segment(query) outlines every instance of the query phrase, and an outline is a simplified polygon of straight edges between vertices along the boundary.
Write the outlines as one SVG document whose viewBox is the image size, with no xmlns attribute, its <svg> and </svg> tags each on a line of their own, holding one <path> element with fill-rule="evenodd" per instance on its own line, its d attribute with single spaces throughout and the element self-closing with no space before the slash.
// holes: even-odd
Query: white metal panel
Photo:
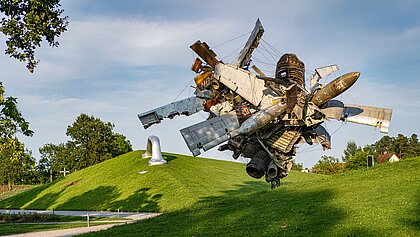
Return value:
<svg viewBox="0 0 420 237">
<path fill-rule="evenodd" d="M 264 81 L 257 78 L 255 74 L 245 70 L 238 68 L 238 66 L 220 63 L 216 65 L 215 70 L 214 77 L 226 86 L 244 98 L 248 101 L 255 106 L 259 105 L 262 99 L 263 95 L 263 90 L 265 90 Z"/>
<path fill-rule="evenodd" d="M 188 116 L 203 110 L 203 104 L 204 100 L 196 97 L 188 97 L 190 98 L 183 99 L 157 108 L 140 114 L 138 116 L 144 127 L 147 128 L 153 124 L 158 123 L 165 118 L 172 118 L 177 115 L 184 115 Z"/>
<path fill-rule="evenodd" d="M 392 114 L 392 109 L 372 107 L 368 106 L 352 105 L 345 105 L 343 112 L 343 117 L 345 121 L 371 126 L 378 127 L 382 133 L 388 133 L 391 118 Z"/>
<path fill-rule="evenodd" d="M 319 78 L 322 78 L 329 75 L 334 72 L 339 70 L 338 66 L 336 65 L 329 65 L 331 66 L 327 66 L 315 69 L 316 73 L 318 74 Z"/>
</svg>

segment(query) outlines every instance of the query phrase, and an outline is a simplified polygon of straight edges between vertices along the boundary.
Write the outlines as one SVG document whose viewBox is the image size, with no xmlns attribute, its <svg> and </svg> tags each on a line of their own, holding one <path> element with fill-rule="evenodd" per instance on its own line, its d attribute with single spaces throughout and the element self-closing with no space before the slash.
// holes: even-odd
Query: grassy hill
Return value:
<svg viewBox="0 0 420 237">
<path fill-rule="evenodd" d="M 164 166 L 147 167 L 147 160 L 140 158 L 142 152 L 133 152 L 74 173 L 54 183 L 34 188 L 26 192 L 0 202 L 1 207 L 45 209 L 46 208 L 67 209 L 114 210 L 118 208 L 125 210 L 160 211 L 164 213 L 162 216 L 133 224 L 116 227 L 102 232 L 87 234 L 87 236 L 273 236 L 420 236 L 420 157 L 343 174 L 330 176 L 293 172 L 283 181 L 282 186 L 274 190 L 270 190 L 268 185 L 261 180 L 255 180 L 247 176 L 243 164 L 196 158 L 166 153 L 170 165 Z M 148 170 L 146 174 L 138 174 L 143 170 Z"/>
<path fill-rule="evenodd" d="M 265 182 L 253 180 L 246 173 L 244 164 L 185 156 L 167 153 L 163 154 L 170 163 L 164 166 L 148 166 L 148 159 L 141 159 L 142 151 L 135 151 L 73 173 L 55 182 L 39 186 L 5 200 L 0 201 L 0 208 L 37 209 L 78 210 L 106 210 L 164 212 L 182 209 L 190 206 L 205 197 L 222 195 L 228 190 L 237 190 L 238 186 L 245 185 L 252 190 L 263 190 L 269 188 Z M 139 171 L 148 171 L 144 174 L 140 174 Z M 242 190 L 246 192 L 250 190 Z"/>
<path fill-rule="evenodd" d="M 275 190 L 267 190 L 252 192 L 244 191 L 255 188 L 253 183 L 242 183 L 232 190 L 228 190 L 221 194 L 204 198 L 189 208 L 163 214 L 162 216 L 133 224 L 115 227 L 109 230 L 82 236 L 239 236 L 420 236 L 420 157 L 399 162 L 339 175 L 329 176 L 292 172 L 281 187 Z"/>
</svg>

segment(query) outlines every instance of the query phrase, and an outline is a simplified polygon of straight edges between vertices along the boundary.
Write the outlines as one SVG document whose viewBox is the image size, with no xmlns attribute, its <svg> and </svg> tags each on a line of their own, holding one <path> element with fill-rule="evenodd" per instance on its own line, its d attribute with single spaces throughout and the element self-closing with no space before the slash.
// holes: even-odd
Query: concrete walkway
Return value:
<svg viewBox="0 0 420 237">
<path fill-rule="evenodd" d="M 116 225 L 119 225 L 136 222 L 137 221 L 155 217 L 162 213 L 145 213 L 123 212 L 103 212 L 81 211 L 54 211 L 54 215 L 80 216 L 87 216 L 88 213 L 92 217 L 96 216 L 99 217 L 119 217 L 131 219 L 124 221 L 115 221 L 115 223 L 95 226 L 64 229 L 38 232 L 33 232 L 24 234 L 10 235 L 6 236 L 13 237 L 66 237 L 79 235 L 85 233 L 104 230 L 108 229 Z M 32 213 L 45 214 L 53 214 L 53 212 L 47 210 L 43 211 L 39 210 L 4 210 L 0 209 L 0 214 L 28 214 Z"/>
<path fill-rule="evenodd" d="M 0 214 L 35 214 L 33 213 L 42 214 L 51 214 L 69 216 L 87 216 L 88 213 L 90 217 L 115 217 L 128 218 L 134 220 L 139 220 L 156 216 L 159 213 L 150 213 L 128 212 L 119 212 L 97 211 L 63 211 L 41 210 L 32 210 L 4 209 L 0 209 Z"/>
</svg>

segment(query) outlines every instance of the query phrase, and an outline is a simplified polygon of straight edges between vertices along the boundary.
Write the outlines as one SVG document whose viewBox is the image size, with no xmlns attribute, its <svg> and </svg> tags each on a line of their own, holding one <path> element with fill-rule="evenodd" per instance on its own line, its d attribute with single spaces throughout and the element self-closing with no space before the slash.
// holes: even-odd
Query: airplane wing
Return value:
<svg viewBox="0 0 420 237">
<path fill-rule="evenodd" d="M 203 110 L 203 106 L 204 100 L 197 97 L 190 97 L 185 99 L 174 102 L 157 108 L 137 115 L 142 123 L 145 129 L 146 129 L 152 125 L 158 123 L 165 118 L 172 118 L 177 115 L 184 115 L 188 116 Z"/>
<path fill-rule="evenodd" d="M 227 113 L 217 117 L 212 118 L 188 127 L 181 130 L 180 131 L 188 147 L 194 156 L 201 155 L 200 149 L 206 151 L 228 140 L 228 139 L 237 135 L 237 131 L 239 127 L 239 123 L 235 112 L 231 113 Z"/>
<path fill-rule="evenodd" d="M 243 49 L 241 51 L 239 55 L 234 64 L 235 65 L 240 67 L 238 68 L 242 68 L 248 66 L 250 63 L 250 59 L 252 55 L 253 50 L 258 47 L 259 43 L 260 40 L 264 32 L 264 29 L 259 19 L 257 19 L 255 26 Z"/>
<path fill-rule="evenodd" d="M 321 110 L 327 117 L 335 119 L 354 123 L 371 126 L 379 128 L 382 133 L 388 133 L 390 122 L 392 115 L 392 109 L 367 106 L 347 104 L 348 105 L 343 104 L 341 101 L 333 100 L 325 104 Z"/>
</svg>

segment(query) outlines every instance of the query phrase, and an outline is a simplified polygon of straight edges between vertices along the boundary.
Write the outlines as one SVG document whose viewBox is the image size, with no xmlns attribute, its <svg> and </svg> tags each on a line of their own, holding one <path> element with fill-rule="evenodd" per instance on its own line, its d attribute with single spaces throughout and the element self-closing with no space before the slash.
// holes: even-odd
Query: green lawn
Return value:
<svg viewBox="0 0 420 237">
<path fill-rule="evenodd" d="M 330 176 L 293 172 L 282 182 L 282 186 L 272 191 L 265 182 L 248 177 L 242 164 L 197 158 L 172 154 L 165 154 L 170 162 L 167 166 L 147 167 L 147 160 L 140 158 L 142 152 L 133 152 L 66 176 L 66 178 L 47 185 L 37 187 L 0 202 L 0 207 L 6 208 L 88 210 L 115 210 L 119 208 L 123 211 L 157 211 L 165 213 L 158 217 L 132 224 L 115 227 L 109 230 L 85 235 L 88 236 L 275 236 L 420 236 L 420 158 L 407 159 L 397 163 L 382 165 L 367 169 Z M 144 170 L 148 170 L 146 174 L 138 174 Z"/>
<path fill-rule="evenodd" d="M 36 187 L 30 190 L 7 199 L 0 202 L 0 208 L 35 209 L 76 210 L 108 210 L 161 212 L 168 212 L 187 208 L 209 196 L 219 196 L 230 190 L 237 190 L 238 185 L 249 188 L 240 190 L 244 193 L 257 190 L 265 190 L 269 187 L 263 180 L 254 180 L 246 174 L 244 164 L 185 156 L 166 153 L 164 155 L 169 162 L 164 166 L 148 166 L 148 159 L 141 159 L 142 151 L 135 151 L 68 175 L 62 179 L 48 184 Z M 145 174 L 138 173 L 145 170 Z"/>
<path fill-rule="evenodd" d="M 254 183 L 247 183 L 237 184 L 235 189 L 229 190 L 220 195 L 210 195 L 196 203 L 189 208 L 165 213 L 157 218 L 150 219 L 133 224 L 116 227 L 109 230 L 83 235 L 84 236 L 233 236 L 420 236 L 420 158 L 403 160 L 397 163 L 384 165 L 340 175 L 328 176 L 292 172 L 279 189 L 249 192 L 254 187 Z"/>
<path fill-rule="evenodd" d="M 61 223 L 53 224 L 9 224 L 11 223 L 4 224 L 0 223 L 0 236 L 6 235 L 19 234 L 33 232 L 45 231 L 72 228 L 85 227 L 88 225 L 85 223 L 79 223 L 65 224 Z M 108 223 L 91 223 L 90 227 L 91 226 L 107 224 L 110 224 Z"/>
</svg>

